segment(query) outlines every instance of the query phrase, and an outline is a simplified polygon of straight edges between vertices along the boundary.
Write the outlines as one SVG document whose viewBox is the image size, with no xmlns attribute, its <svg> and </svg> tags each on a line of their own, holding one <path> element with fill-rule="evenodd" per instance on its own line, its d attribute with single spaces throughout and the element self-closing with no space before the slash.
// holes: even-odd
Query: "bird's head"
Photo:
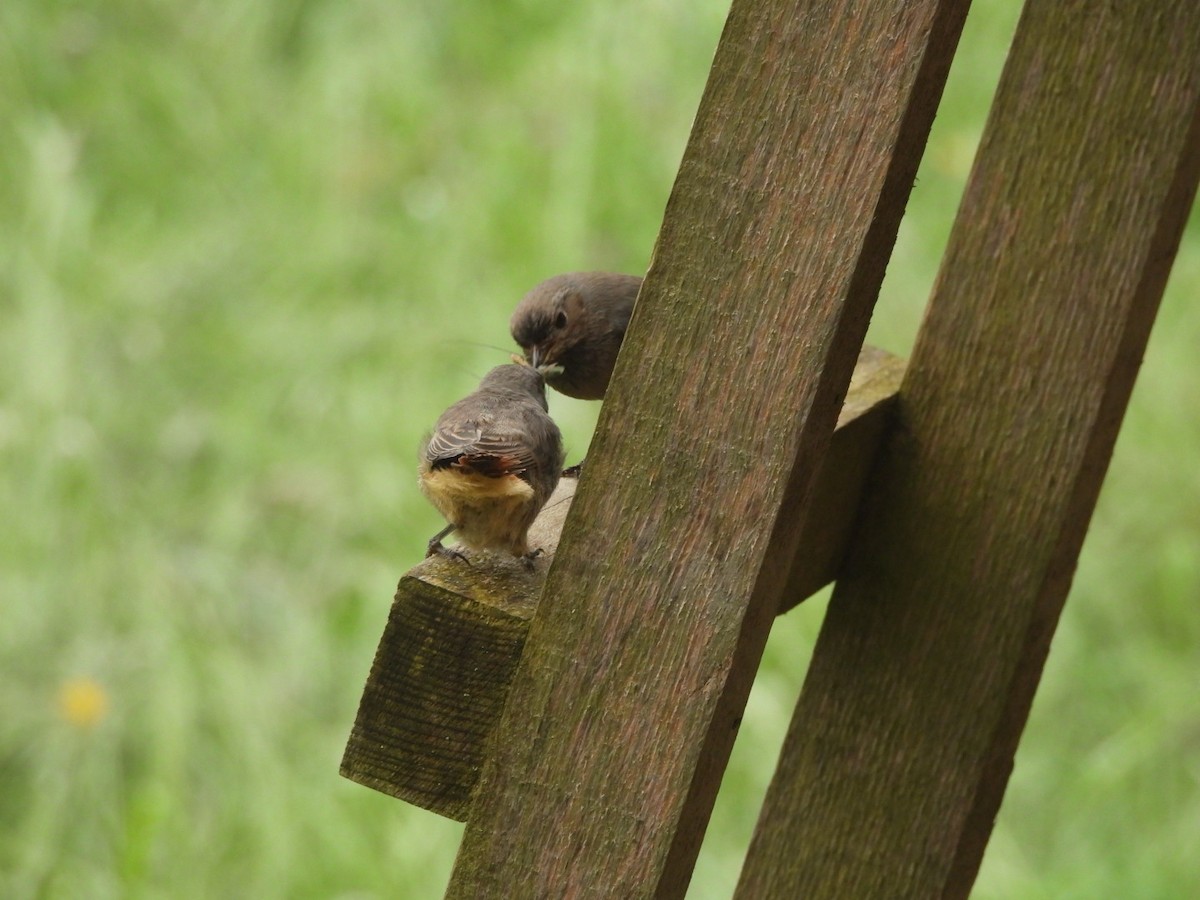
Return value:
<svg viewBox="0 0 1200 900">
<path fill-rule="evenodd" d="M 515 310 L 510 322 L 512 336 L 523 352 L 530 365 L 536 368 L 561 364 L 562 359 L 583 337 L 587 311 L 582 296 L 571 286 L 550 282 L 538 286 L 525 297 Z"/>
</svg>

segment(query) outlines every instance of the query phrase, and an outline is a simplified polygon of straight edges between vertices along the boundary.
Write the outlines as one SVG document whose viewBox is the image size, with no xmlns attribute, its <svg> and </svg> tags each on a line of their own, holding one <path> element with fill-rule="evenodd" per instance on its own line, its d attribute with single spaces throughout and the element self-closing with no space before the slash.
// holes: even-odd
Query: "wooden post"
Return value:
<svg viewBox="0 0 1200 900">
<path fill-rule="evenodd" d="M 525 642 L 525 637 L 578 482 L 564 478 L 531 531 L 531 545 L 544 549 L 533 571 L 514 560 L 496 557 L 474 566 L 437 556 L 423 561 L 401 579 L 342 760 L 341 773 L 347 778 L 454 819 L 466 820 L 489 741 L 498 721 Z M 796 562 L 789 577 L 782 612 L 830 582 L 838 570 L 872 460 L 889 416 L 904 367 L 901 359 L 868 347 L 861 355 L 823 467 L 813 488 L 812 513 L 806 517 Z"/>
<path fill-rule="evenodd" d="M 860 0 L 850 22 L 844 2 L 735 0 L 721 42 L 582 480 L 485 768 L 448 893 L 457 898 L 548 896 L 679 897 L 684 893 L 772 617 L 778 608 L 799 539 L 800 519 L 844 397 L 968 4 L 946 0 Z"/>
<path fill-rule="evenodd" d="M 1200 163 L 1200 2 L 1181 0 L 1088 4 L 1028 0 L 928 312 L 901 390 L 901 422 L 888 439 L 850 556 L 839 579 L 741 879 L 737 897 L 876 898 L 966 897 L 974 881 L 1196 185 Z"/>
</svg>

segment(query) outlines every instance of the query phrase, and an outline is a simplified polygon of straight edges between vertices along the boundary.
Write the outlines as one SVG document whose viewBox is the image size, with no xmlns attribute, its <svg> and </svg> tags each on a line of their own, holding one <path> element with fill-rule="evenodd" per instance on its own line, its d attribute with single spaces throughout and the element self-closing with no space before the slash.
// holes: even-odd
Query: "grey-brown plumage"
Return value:
<svg viewBox="0 0 1200 900">
<path fill-rule="evenodd" d="M 564 457 L 561 433 L 548 414 L 543 375 L 526 364 L 512 364 L 496 367 L 485 376 L 477 390 L 445 410 L 422 449 L 419 468 L 421 490 L 450 524 L 429 541 L 427 556 L 439 552 L 462 556 L 441 546 L 441 539 L 453 530 L 467 548 L 503 551 L 519 557 L 532 557 L 527 540 L 528 529 L 554 490 L 560 476 Z"/>
<path fill-rule="evenodd" d="M 603 399 L 643 279 L 637 276 L 600 272 L 578 272 L 558 275 L 540 283 L 530 290 L 515 309 L 510 322 L 511 334 L 533 366 L 561 366 L 561 372 L 547 372 L 546 379 L 549 385 L 565 395 L 581 399 Z"/>
</svg>

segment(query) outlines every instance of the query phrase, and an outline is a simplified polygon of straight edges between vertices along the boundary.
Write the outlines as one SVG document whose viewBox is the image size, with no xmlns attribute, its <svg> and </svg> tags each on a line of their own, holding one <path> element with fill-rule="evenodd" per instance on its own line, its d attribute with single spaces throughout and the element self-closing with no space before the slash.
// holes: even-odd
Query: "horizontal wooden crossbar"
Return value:
<svg viewBox="0 0 1200 900">
<path fill-rule="evenodd" d="M 578 482 L 565 478 L 531 531 L 531 542 L 546 552 L 532 571 L 515 560 L 495 556 L 471 566 L 437 556 L 426 560 L 402 577 L 361 701 L 343 759 L 340 772 L 349 779 L 453 819 L 467 819 L 489 739 L 501 713 L 533 613 Z M 780 612 L 786 612 L 834 579 L 853 526 L 863 488 L 903 373 L 903 360 L 869 347 L 861 354 L 824 466 L 818 476 L 796 563 L 789 577 Z"/>
</svg>

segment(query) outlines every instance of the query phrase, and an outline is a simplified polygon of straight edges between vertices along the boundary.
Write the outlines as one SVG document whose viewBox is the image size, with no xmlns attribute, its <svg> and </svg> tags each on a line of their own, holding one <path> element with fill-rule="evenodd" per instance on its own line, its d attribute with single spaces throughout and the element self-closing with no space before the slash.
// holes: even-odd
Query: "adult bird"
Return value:
<svg viewBox="0 0 1200 900">
<path fill-rule="evenodd" d="M 555 276 L 538 284 L 527 293 L 513 312 L 510 322 L 512 336 L 531 365 L 546 367 L 546 381 L 551 387 L 567 396 L 588 400 L 602 399 L 605 395 L 642 281 L 640 276 L 602 272 L 574 272 Z"/>
</svg>

